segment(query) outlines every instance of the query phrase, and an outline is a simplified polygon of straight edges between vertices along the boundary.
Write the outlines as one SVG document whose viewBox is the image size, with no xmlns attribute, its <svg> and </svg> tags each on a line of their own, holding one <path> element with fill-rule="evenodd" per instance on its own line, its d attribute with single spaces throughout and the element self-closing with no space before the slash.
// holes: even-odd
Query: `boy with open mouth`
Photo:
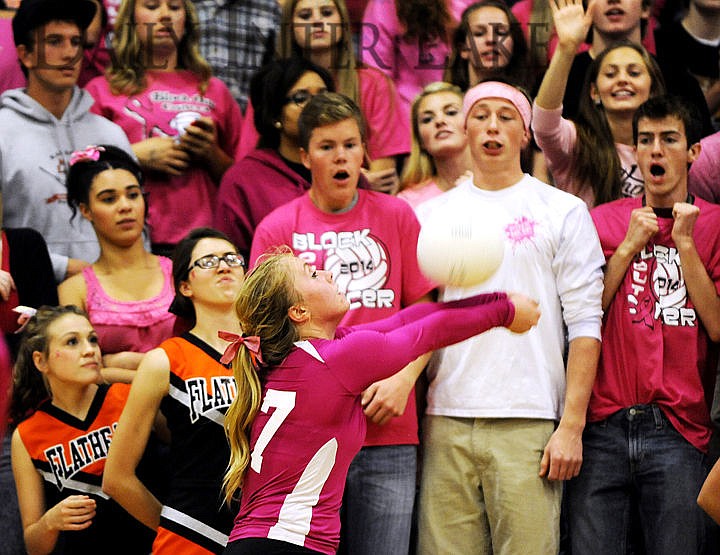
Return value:
<svg viewBox="0 0 720 555">
<path fill-rule="evenodd" d="M 420 273 L 416 256 L 419 223 L 410 205 L 396 197 L 357 187 L 368 182 L 361 172 L 365 156 L 365 123 L 359 108 L 347 96 L 325 92 L 312 97 L 303 110 L 298 121 L 302 162 L 311 171 L 311 186 L 308 192 L 271 212 L 256 228 L 250 254 L 251 268 L 263 252 L 281 245 L 290 245 L 293 253 L 317 271 L 330 272 L 340 294 L 346 296 L 350 305 L 341 325 L 368 323 L 395 314 L 403 307 L 429 299 L 434 285 Z M 376 382 L 363 392 L 362 401 L 368 426 L 364 447 L 351 463 L 343 499 L 344 513 L 343 534 L 348 553 L 358 553 L 367 536 L 372 538 L 374 553 L 391 555 L 408 552 L 416 484 L 418 432 L 414 385 L 428 358 L 424 355 L 390 378 Z M 373 354 L 368 352 L 367 365 L 374 365 Z M 369 371 L 365 367 L 357 369 L 358 374 Z"/>
<path fill-rule="evenodd" d="M 605 314 L 601 357 L 588 408 L 588 420 L 583 437 L 584 464 L 579 477 L 568 484 L 568 514 L 572 552 L 587 554 L 624 554 L 629 539 L 617 531 L 629 529 L 628 514 L 637 514 L 648 554 L 700 553 L 705 531 L 702 514 L 695 501 L 706 474 L 706 456 L 712 428 L 704 384 L 714 383 L 716 360 L 708 355 L 710 342 L 720 339 L 720 207 L 687 194 L 688 167 L 700 154 L 699 120 L 688 103 L 676 97 L 658 96 L 647 101 L 637 109 L 633 122 L 633 134 L 639 167 L 645 183 L 644 197 L 626 198 L 602 205 L 591 211 L 606 258 L 603 300 Z"/>
<path fill-rule="evenodd" d="M 443 300 L 465 299 L 481 291 L 515 289 L 538 301 L 545 311 L 534 329 L 518 336 L 492 332 L 437 351 L 428 369 L 427 409 L 423 425 L 423 454 L 418 517 L 418 555 L 445 553 L 492 553 L 496 555 L 545 555 L 559 552 L 560 532 L 559 518 L 563 485 L 582 472 L 582 430 L 600 348 L 603 254 L 584 201 L 522 172 L 521 152 L 531 139 L 532 108 L 529 98 L 520 89 L 501 81 L 485 81 L 467 90 L 463 102 L 464 125 L 472 161 L 472 173 L 460 178 L 454 188 L 423 203 L 418 210 L 421 223 L 435 210 L 470 211 L 479 218 L 488 213 L 493 214 L 503 234 L 504 256 L 499 268 L 487 281 L 472 287 L 445 287 L 440 294 Z"/>
</svg>

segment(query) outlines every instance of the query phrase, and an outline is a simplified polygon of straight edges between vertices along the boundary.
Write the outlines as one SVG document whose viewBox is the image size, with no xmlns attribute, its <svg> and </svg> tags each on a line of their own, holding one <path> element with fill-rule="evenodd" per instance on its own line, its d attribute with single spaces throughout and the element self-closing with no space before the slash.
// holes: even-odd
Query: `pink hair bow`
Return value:
<svg viewBox="0 0 720 555">
<path fill-rule="evenodd" d="M 79 162 L 96 161 L 100 158 L 100 152 L 104 152 L 105 148 L 101 146 L 90 145 L 83 150 L 79 150 L 72 152 L 69 164 L 71 166 Z"/>
<path fill-rule="evenodd" d="M 260 346 L 260 336 L 246 336 L 224 331 L 218 331 L 219 338 L 230 342 L 225 351 L 221 359 L 221 363 L 228 364 L 235 358 L 239 349 L 240 345 L 244 345 L 250 351 L 253 364 L 256 366 L 264 364 L 262 357 Z"/>
</svg>

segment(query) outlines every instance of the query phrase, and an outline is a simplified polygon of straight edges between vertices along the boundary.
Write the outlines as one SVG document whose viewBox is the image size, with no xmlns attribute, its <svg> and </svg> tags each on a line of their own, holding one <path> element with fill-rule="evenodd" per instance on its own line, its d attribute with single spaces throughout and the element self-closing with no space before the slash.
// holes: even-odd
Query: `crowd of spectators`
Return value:
<svg viewBox="0 0 720 555">
<path fill-rule="evenodd" d="M 0 321 L 5 343 L 0 346 L 0 485 L 0 553 L 222 553 L 230 537 L 231 553 L 439 554 L 720 554 L 720 471 L 718 354 L 720 316 L 720 4 L 712 0 L 477 0 L 5 0 L 0 6 Z M 345 325 L 387 334 L 381 323 L 427 302 L 462 303 L 483 293 L 506 291 L 486 332 L 411 361 L 390 377 L 353 381 L 353 401 L 363 412 L 363 443 L 342 472 L 331 472 L 333 509 L 304 465 L 278 508 L 282 466 L 268 420 L 264 430 L 236 418 L 235 396 L 259 394 L 244 386 L 224 352 L 250 349 L 233 308 L 246 275 L 279 248 L 331 282 L 348 304 L 330 328 L 342 338 Z M 436 210 L 489 212 L 501 222 L 506 242 L 503 265 L 492 278 L 478 287 L 442 287 L 421 274 L 415 253 L 421 226 Z M 317 361 L 324 361 L 310 341 L 319 317 L 290 313 L 288 336 Z M 503 310 L 533 311 L 516 292 L 539 302 L 540 320 L 518 328 Z M 276 478 L 249 478 L 252 495 L 241 492 L 243 473 L 259 473 L 262 456 L 275 457 Z M 385 376 L 371 351 L 353 361 L 358 376 Z M 259 350 L 243 368 L 262 372 L 263 326 L 258 324 Z M 251 455 L 227 422 L 240 427 L 260 453 Z M 242 408 L 266 413 L 273 405 L 254 399 Z M 297 508 L 317 506 L 320 524 Z M 282 382 L 276 360 L 271 383 Z M 273 503 L 260 503 L 269 486 Z"/>
</svg>

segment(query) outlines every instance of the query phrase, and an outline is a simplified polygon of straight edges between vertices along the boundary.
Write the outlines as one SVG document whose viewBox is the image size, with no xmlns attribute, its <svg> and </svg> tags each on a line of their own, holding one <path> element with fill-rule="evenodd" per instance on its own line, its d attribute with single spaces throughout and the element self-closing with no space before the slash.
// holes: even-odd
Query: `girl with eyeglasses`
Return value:
<svg viewBox="0 0 720 555">
<path fill-rule="evenodd" d="M 261 68 L 251 81 L 250 96 L 255 126 L 260 138 L 256 148 L 227 171 L 221 183 L 215 215 L 215 227 L 228 235 L 243 255 L 248 257 L 255 229 L 262 219 L 274 209 L 305 193 L 310 187 L 310 171 L 301 163 L 298 130 L 298 119 L 303 108 L 312 96 L 323 91 L 335 91 L 332 76 L 324 69 L 302 57 L 294 57 L 287 59 L 278 59 Z"/>
<path fill-rule="evenodd" d="M 202 228 L 191 231 L 178 245 L 173 256 L 173 277 L 176 294 L 170 310 L 192 323 L 189 332 L 167 340 L 144 357 L 137 371 L 126 406 L 119 421 L 108 457 L 103 484 L 103 489 L 132 515 L 157 533 L 152 550 L 153 554 L 202 553 L 222 553 L 236 508 L 222 502 L 222 480 L 229 458 L 229 450 L 223 428 L 224 415 L 236 393 L 231 367 L 219 362 L 228 342 L 218 336 L 219 330 L 240 333 L 239 325 L 232 312 L 232 306 L 244 279 L 244 260 L 226 236 L 214 229 Z M 171 435 L 168 490 L 163 505 L 136 476 L 136 468 L 160 410 Z"/>
<path fill-rule="evenodd" d="M 173 335 L 175 316 L 167 312 L 174 295 L 172 280 L 172 262 L 167 258 L 151 254 L 145 247 L 143 232 L 146 218 L 146 205 L 143 188 L 144 178 L 137 163 L 124 151 L 110 145 L 90 146 L 71 155 L 67 184 L 67 200 L 76 218 L 78 213 L 92 224 L 100 246 L 100 258 L 80 273 L 62 282 L 58 288 L 60 304 L 73 304 L 85 310 L 98 335 L 106 366 L 123 369 L 106 378 L 116 381 L 130 382 L 143 354 Z"/>
<path fill-rule="evenodd" d="M 121 3 L 114 25 L 113 56 L 106 75 L 92 80 L 85 88 L 96 99 L 91 111 L 110 119 L 124 129 L 143 170 L 147 173 L 146 188 L 149 194 L 148 219 L 153 253 L 169 255 L 174 245 L 193 228 L 212 224 L 218 186 L 224 172 L 233 163 L 239 143 L 242 118 L 239 106 L 224 83 L 211 75 L 211 68 L 199 53 L 200 26 L 192 0 L 126 0 Z M 179 207 L 193 207 L 185 211 Z"/>
</svg>

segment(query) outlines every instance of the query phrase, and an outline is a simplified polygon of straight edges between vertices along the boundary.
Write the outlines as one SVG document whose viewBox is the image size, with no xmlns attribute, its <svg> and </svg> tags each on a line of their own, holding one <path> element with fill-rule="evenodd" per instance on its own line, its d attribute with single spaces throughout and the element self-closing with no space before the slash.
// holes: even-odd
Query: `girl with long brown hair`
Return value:
<svg viewBox="0 0 720 555">
<path fill-rule="evenodd" d="M 580 0 L 570 0 L 567 4 L 560 6 L 550 0 L 559 41 L 558 46 L 542 82 L 533 107 L 533 130 L 536 141 L 542 150 L 556 186 L 581 197 L 590 207 L 626 196 L 640 196 L 644 190 L 644 183 L 639 171 L 633 147 L 632 128 L 633 115 L 639 106 L 650 97 L 665 93 L 664 81 L 657 64 L 642 46 L 629 41 L 623 41 L 607 48 L 594 59 L 586 76 L 578 117 L 573 121 L 562 118 L 562 100 L 568 80 L 568 76 L 578 45 L 584 40 L 591 23 L 593 2 L 586 13 Z"/>
<path fill-rule="evenodd" d="M 528 90 L 533 90 L 535 75 L 529 61 L 527 44 L 519 23 L 506 3 L 502 0 L 480 0 L 467 7 L 462 13 L 459 25 L 453 34 L 452 47 L 444 80 L 456 85 L 465 91 L 485 80 L 504 80 Z"/>
<path fill-rule="evenodd" d="M 41 307 L 28 323 L 24 332 L 14 371 L 11 415 L 19 424 L 13 434 L 11 456 L 27 553 L 91 554 L 103 552 L 130 553 L 149 552 L 153 534 L 124 511 L 102 491 L 100 486 L 114 430 L 127 399 L 129 387 L 125 384 L 105 384 L 102 375 L 102 358 L 97 335 L 86 314 L 75 306 Z"/>
</svg>

